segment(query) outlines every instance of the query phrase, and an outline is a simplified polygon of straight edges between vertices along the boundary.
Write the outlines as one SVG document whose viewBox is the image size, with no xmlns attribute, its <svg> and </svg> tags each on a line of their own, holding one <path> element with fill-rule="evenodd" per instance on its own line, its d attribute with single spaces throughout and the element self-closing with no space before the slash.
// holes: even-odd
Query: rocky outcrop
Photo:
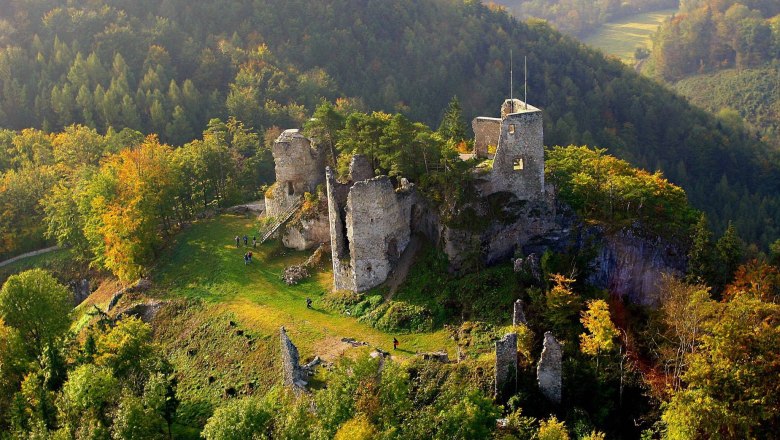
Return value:
<svg viewBox="0 0 780 440">
<path fill-rule="evenodd" d="M 285 227 L 282 238 L 282 242 L 285 247 L 300 251 L 312 249 L 330 240 L 330 235 L 327 211 L 323 210 L 311 218 L 302 218 L 295 222 Z"/>
<path fill-rule="evenodd" d="M 496 400 L 500 402 L 504 402 L 516 392 L 518 375 L 517 340 L 517 333 L 509 333 L 495 343 L 495 352 L 496 356 L 495 365 L 495 387 L 494 392 Z"/>
<path fill-rule="evenodd" d="M 602 235 L 597 255 L 591 262 L 589 284 L 599 288 L 606 289 L 612 294 L 627 299 L 633 303 L 656 308 L 660 302 L 660 287 L 658 283 L 663 273 L 679 275 L 684 272 L 686 263 L 685 252 L 669 241 L 658 237 L 650 238 L 642 237 L 628 228 L 615 233 Z"/>
<path fill-rule="evenodd" d="M 551 332 L 545 332 L 544 337 L 543 349 L 537 367 L 537 380 L 540 390 L 544 396 L 554 404 L 560 404 L 562 397 L 562 350 L 560 345 Z"/>
</svg>

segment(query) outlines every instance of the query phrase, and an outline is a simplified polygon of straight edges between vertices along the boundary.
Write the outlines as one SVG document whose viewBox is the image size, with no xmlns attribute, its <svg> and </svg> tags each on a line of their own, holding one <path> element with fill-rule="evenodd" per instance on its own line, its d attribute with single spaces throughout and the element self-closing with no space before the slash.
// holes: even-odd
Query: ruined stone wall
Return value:
<svg viewBox="0 0 780 440">
<path fill-rule="evenodd" d="M 517 391 L 518 366 L 517 349 L 517 333 L 509 333 L 495 343 L 495 351 L 496 355 L 495 366 L 495 396 L 497 401 L 504 402 Z"/>
<path fill-rule="evenodd" d="M 492 186 L 492 192 L 505 191 L 512 192 L 519 200 L 533 200 L 542 197 L 544 193 L 544 168 L 543 123 L 542 112 L 534 107 L 529 106 L 527 110 L 506 115 L 502 120 L 499 141 L 490 178 Z"/>
<path fill-rule="evenodd" d="M 489 156 L 488 150 L 488 146 L 496 147 L 498 144 L 501 125 L 501 119 L 497 118 L 481 117 L 477 117 L 472 122 L 472 128 L 475 134 L 474 145 L 474 151 L 477 157 L 486 158 Z"/>
<path fill-rule="evenodd" d="M 274 217 L 282 214 L 286 211 L 306 192 L 313 192 L 318 184 L 323 183 L 324 156 L 317 148 L 313 147 L 310 140 L 302 135 L 297 129 L 291 129 L 283 132 L 274 143 L 272 150 L 275 166 L 276 181 L 271 191 L 270 197 L 266 196 L 266 211 L 268 216 Z"/>
<path fill-rule="evenodd" d="M 562 397 L 562 350 L 560 344 L 549 331 L 544 334 L 543 350 L 537 366 L 537 379 L 540 390 L 547 399 L 556 404 L 560 404 Z"/>
<path fill-rule="evenodd" d="M 378 285 L 385 281 L 410 239 L 411 204 L 403 202 L 386 175 L 356 183 L 352 187 L 349 193 L 346 212 L 347 234 L 349 240 L 351 264 L 353 271 L 355 291 L 362 292 Z"/>
<path fill-rule="evenodd" d="M 350 179 L 354 182 L 370 179 L 374 177 L 374 171 L 369 160 L 366 156 L 359 154 L 354 154 L 351 159 L 349 169 L 350 175 Z"/>
<path fill-rule="evenodd" d="M 286 248 L 298 250 L 300 251 L 314 249 L 322 244 L 330 241 L 329 219 L 328 219 L 327 210 L 309 219 L 301 219 L 285 228 L 282 238 L 282 243 Z"/>
<path fill-rule="evenodd" d="M 329 166 L 326 170 L 326 178 L 328 205 L 328 214 L 334 281 L 334 290 L 355 290 L 354 279 L 351 268 L 349 245 L 347 239 L 346 216 L 346 203 L 349 190 L 349 186 L 338 182 L 332 169 Z"/>
<path fill-rule="evenodd" d="M 297 348 L 287 336 L 285 328 L 281 326 L 280 331 L 280 339 L 282 366 L 283 382 L 285 386 L 305 389 L 307 382 L 307 378 L 305 373 L 301 368 L 299 362 L 299 354 Z"/>
</svg>

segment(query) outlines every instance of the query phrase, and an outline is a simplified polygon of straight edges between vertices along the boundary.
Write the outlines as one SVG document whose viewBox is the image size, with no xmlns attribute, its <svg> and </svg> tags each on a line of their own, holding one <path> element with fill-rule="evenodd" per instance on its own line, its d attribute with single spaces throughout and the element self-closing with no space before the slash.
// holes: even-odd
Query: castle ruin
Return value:
<svg viewBox="0 0 780 440">
<path fill-rule="evenodd" d="M 513 194 L 520 200 L 535 200 L 541 198 L 545 192 L 544 171 L 543 121 L 542 111 L 515 98 L 502 103 L 500 118 L 476 117 L 471 124 L 475 134 L 475 154 L 478 158 L 493 159 L 488 178 L 482 186 L 481 191 L 484 196 L 500 192 L 508 192 Z M 495 147 L 495 154 L 490 153 L 491 147 Z"/>
<path fill-rule="evenodd" d="M 411 238 L 411 216 L 416 192 L 413 185 L 401 178 L 401 188 L 395 190 L 388 176 L 374 177 L 366 159 L 360 155 L 354 155 L 350 168 L 350 183 L 339 183 L 329 167 L 326 172 L 330 234 L 334 279 L 334 288 L 362 292 L 382 284 L 392 271 Z"/>
</svg>

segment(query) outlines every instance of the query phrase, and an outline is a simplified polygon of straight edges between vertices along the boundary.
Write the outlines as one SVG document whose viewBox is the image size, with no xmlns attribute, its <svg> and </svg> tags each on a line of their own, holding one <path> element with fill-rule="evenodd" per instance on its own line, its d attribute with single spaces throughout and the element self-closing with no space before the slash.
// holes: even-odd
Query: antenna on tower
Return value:
<svg viewBox="0 0 780 440">
<path fill-rule="evenodd" d="M 525 108 L 527 111 L 528 107 L 527 88 L 527 56 L 524 56 L 524 102 Z"/>
<path fill-rule="evenodd" d="M 514 112 L 513 88 L 513 53 L 511 48 L 510 51 L 510 98 L 511 112 Z"/>
</svg>

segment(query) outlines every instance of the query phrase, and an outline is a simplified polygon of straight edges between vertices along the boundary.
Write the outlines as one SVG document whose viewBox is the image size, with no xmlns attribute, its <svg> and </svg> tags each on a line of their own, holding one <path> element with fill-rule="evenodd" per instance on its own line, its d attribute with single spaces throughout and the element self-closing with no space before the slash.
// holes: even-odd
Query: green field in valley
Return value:
<svg viewBox="0 0 780 440">
<path fill-rule="evenodd" d="M 634 64 L 634 52 L 637 47 L 643 46 L 651 50 L 652 46 L 651 37 L 663 21 L 675 13 L 677 9 L 668 9 L 634 15 L 622 18 L 616 21 L 604 24 L 599 30 L 584 38 L 582 42 L 601 50 L 606 54 L 616 56 L 628 64 Z"/>
</svg>

